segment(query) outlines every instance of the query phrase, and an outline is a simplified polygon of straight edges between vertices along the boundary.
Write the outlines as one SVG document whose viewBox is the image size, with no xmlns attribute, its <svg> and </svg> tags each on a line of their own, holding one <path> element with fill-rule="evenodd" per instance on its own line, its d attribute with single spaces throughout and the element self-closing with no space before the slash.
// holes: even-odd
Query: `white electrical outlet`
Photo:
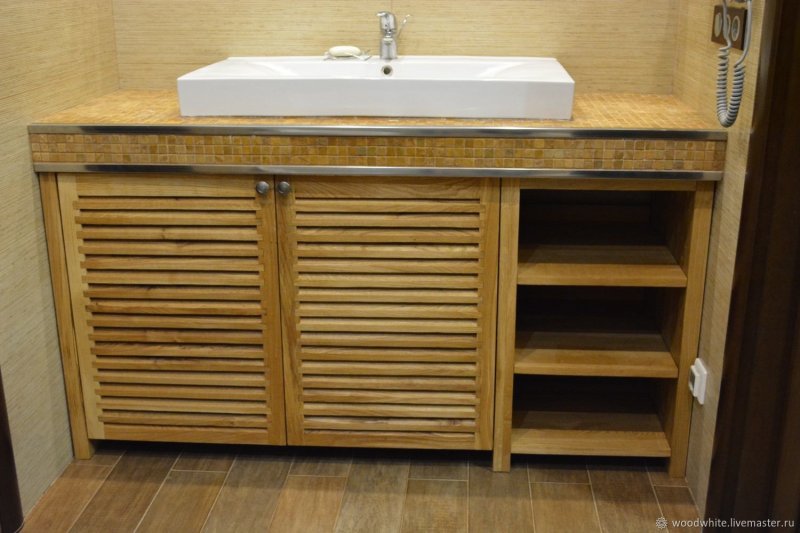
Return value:
<svg viewBox="0 0 800 533">
<path fill-rule="evenodd" d="M 708 377 L 708 371 L 701 359 L 697 358 L 690 369 L 691 372 L 689 378 L 689 388 L 693 395 L 702 406 L 704 404 Z"/>
</svg>

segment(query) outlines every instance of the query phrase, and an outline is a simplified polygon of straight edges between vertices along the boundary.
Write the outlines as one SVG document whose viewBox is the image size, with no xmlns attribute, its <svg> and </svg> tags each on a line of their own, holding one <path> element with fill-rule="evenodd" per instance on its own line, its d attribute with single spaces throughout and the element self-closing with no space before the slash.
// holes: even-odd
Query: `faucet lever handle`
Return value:
<svg viewBox="0 0 800 533">
<path fill-rule="evenodd" d="M 412 17 L 412 15 L 407 13 L 401 22 L 401 23 L 396 33 L 395 37 L 399 37 L 403 29 L 407 23 Z"/>
<path fill-rule="evenodd" d="M 377 15 L 380 19 L 381 30 L 386 34 L 390 34 L 396 31 L 396 21 L 395 17 L 393 13 L 388 11 L 382 11 L 377 13 Z"/>
</svg>

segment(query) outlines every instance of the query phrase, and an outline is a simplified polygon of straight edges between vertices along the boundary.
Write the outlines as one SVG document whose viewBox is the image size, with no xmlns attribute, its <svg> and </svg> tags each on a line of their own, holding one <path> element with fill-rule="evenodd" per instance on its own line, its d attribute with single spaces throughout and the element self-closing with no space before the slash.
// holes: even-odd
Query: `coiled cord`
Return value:
<svg viewBox="0 0 800 533">
<path fill-rule="evenodd" d="M 732 45 L 730 34 L 730 26 L 728 22 L 728 0 L 722 0 L 723 14 L 723 32 L 727 42 L 726 46 L 720 48 L 718 55 L 717 100 L 717 114 L 720 124 L 724 127 L 731 127 L 736 121 L 740 107 L 745 84 L 745 60 L 749 51 L 751 32 L 750 16 L 752 9 L 752 0 L 747 0 L 747 9 L 746 13 L 744 47 L 743 54 L 734 65 L 730 101 L 728 97 L 729 58 Z"/>
</svg>

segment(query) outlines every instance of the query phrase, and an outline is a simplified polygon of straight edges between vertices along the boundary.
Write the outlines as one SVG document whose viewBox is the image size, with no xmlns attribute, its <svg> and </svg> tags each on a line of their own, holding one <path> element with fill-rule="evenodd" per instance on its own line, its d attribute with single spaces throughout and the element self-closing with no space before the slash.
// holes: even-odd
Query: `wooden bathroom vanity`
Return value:
<svg viewBox="0 0 800 533">
<path fill-rule="evenodd" d="M 180 118 L 174 93 L 121 91 L 43 120 L 30 128 L 33 158 L 40 182 L 75 452 L 79 458 L 92 455 L 92 440 L 108 439 L 186 442 L 493 450 L 495 469 L 508 470 L 511 453 L 666 457 L 673 477 L 684 475 L 692 403 L 687 376 L 697 351 L 714 182 L 722 176 L 727 135 L 669 96 L 619 95 L 578 96 L 572 122 L 422 119 Z"/>
</svg>

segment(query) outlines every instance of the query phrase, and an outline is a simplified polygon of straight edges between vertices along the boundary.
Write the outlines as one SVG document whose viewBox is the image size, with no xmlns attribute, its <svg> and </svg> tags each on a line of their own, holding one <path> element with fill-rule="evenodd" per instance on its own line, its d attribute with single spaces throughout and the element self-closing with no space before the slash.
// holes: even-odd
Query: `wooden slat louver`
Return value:
<svg viewBox="0 0 800 533">
<path fill-rule="evenodd" d="M 277 199 L 281 255 L 281 280 L 288 437 L 289 444 L 472 449 L 491 448 L 498 211 L 497 187 L 490 180 L 468 179 L 358 178 L 292 177 L 290 193 Z"/>
<path fill-rule="evenodd" d="M 90 438 L 111 439 L 280 444 L 285 442 L 277 272 L 274 194 L 257 195 L 254 178 L 238 176 L 178 177 L 163 176 L 59 175 L 59 191 L 79 355 L 83 393 Z"/>
</svg>

